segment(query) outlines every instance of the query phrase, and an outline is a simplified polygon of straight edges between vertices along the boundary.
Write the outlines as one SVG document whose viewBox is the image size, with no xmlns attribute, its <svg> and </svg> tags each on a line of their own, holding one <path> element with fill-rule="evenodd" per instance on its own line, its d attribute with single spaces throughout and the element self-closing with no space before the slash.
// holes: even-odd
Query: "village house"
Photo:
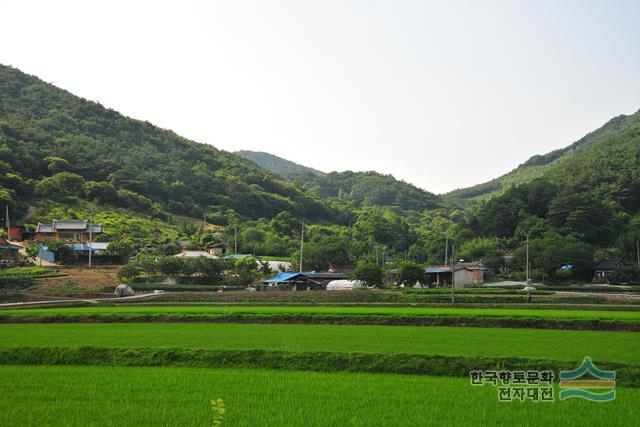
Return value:
<svg viewBox="0 0 640 427">
<path fill-rule="evenodd" d="M 291 286 L 292 290 L 305 289 L 309 290 L 314 289 L 314 290 L 325 289 L 330 282 L 337 280 L 343 280 L 347 278 L 344 273 L 317 272 L 279 272 L 274 276 L 262 282 L 265 285 L 273 287 L 280 285 L 287 285 Z"/>
<path fill-rule="evenodd" d="M 62 220 L 56 220 L 54 219 L 52 223 L 48 224 L 39 223 L 34 234 L 34 240 L 40 241 L 45 240 L 60 240 L 80 242 L 88 242 L 90 239 L 90 234 L 92 234 L 93 239 L 102 232 L 102 224 L 91 224 L 91 231 L 88 221 Z"/>
<path fill-rule="evenodd" d="M 205 251 L 212 255 L 219 257 L 227 253 L 228 251 L 228 245 L 222 242 L 218 242 L 214 243 L 210 243 L 205 246 Z"/>
<path fill-rule="evenodd" d="M 599 283 L 608 283 L 611 275 L 614 271 L 620 267 L 621 263 L 619 260 L 611 259 L 602 261 L 594 267 L 594 277 L 593 281 Z"/>
<path fill-rule="evenodd" d="M 14 264 L 17 260 L 19 255 L 19 250 L 23 248 L 20 246 L 14 245 L 2 237 L 0 235 L 0 265 L 5 266 L 10 266 Z"/>
<path fill-rule="evenodd" d="M 471 286 L 484 283 L 484 271 L 486 271 L 486 267 L 481 263 L 477 262 L 469 263 L 460 262 L 455 265 L 455 287 L 460 288 L 471 287 Z M 452 278 L 452 271 L 450 266 L 429 266 L 424 269 L 428 279 L 428 283 L 437 286 L 451 284 Z"/>
</svg>

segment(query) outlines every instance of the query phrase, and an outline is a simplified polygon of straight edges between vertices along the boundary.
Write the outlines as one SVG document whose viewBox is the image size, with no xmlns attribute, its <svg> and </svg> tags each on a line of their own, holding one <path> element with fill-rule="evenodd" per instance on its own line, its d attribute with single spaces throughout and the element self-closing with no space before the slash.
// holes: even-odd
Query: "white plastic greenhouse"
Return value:
<svg viewBox="0 0 640 427">
<path fill-rule="evenodd" d="M 350 290 L 363 288 L 363 282 L 359 280 L 333 280 L 327 284 L 327 291 L 336 290 Z"/>
</svg>

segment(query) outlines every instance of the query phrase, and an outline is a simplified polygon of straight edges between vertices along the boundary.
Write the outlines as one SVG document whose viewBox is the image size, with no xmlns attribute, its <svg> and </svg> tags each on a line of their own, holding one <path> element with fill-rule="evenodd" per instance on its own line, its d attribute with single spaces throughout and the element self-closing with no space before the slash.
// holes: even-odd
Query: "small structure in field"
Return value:
<svg viewBox="0 0 640 427">
<path fill-rule="evenodd" d="M 329 291 L 343 290 L 347 290 L 362 289 L 363 287 L 363 282 L 360 280 L 333 280 L 327 284 L 326 290 Z"/>
<path fill-rule="evenodd" d="M 131 296 L 135 295 L 135 292 L 129 285 L 121 284 L 116 287 L 114 294 L 118 297 L 122 297 Z"/>
</svg>

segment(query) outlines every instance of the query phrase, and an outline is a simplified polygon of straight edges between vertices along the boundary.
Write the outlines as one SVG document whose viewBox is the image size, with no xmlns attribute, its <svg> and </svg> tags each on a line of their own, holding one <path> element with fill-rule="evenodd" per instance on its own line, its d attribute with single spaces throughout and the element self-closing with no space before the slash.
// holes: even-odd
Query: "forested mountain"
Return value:
<svg viewBox="0 0 640 427">
<path fill-rule="evenodd" d="M 233 153 L 236 155 L 251 161 L 263 168 L 292 182 L 303 182 L 308 179 L 317 176 L 323 176 L 327 174 L 321 171 L 305 166 L 301 165 L 291 161 L 269 153 L 246 150 L 242 150 Z"/>
<path fill-rule="evenodd" d="M 561 262 L 576 264 L 581 271 L 587 271 L 594 260 L 610 257 L 622 258 L 630 262 L 636 258 L 636 241 L 640 236 L 640 112 L 631 115 L 617 117 L 598 130 L 589 134 L 566 149 L 531 160 L 547 165 L 542 175 L 528 183 L 512 187 L 475 209 L 459 230 L 466 234 L 465 241 L 472 237 L 498 239 L 515 240 L 530 236 L 535 249 L 540 254 L 536 261 L 546 267 L 548 273 Z"/>
<path fill-rule="evenodd" d="M 401 210 L 423 211 L 442 207 L 442 202 L 438 196 L 421 189 L 409 183 L 398 180 L 390 175 L 384 175 L 373 171 L 365 172 L 358 172 L 347 171 L 343 172 L 332 172 L 326 175 L 312 178 L 304 182 L 298 182 L 302 187 L 311 191 L 325 199 L 335 198 L 345 201 L 353 201 L 358 206 L 377 206 L 397 208 Z"/>
<path fill-rule="evenodd" d="M 374 263 L 391 256 L 395 267 L 408 259 L 423 263 L 443 263 L 446 236 L 456 247 L 456 258 L 483 261 L 493 271 L 521 271 L 524 266 L 523 238 L 530 237 L 533 274 L 557 280 L 590 277 L 593 263 L 606 258 L 620 258 L 631 264 L 635 259 L 636 239 L 640 239 L 640 113 L 617 117 L 567 148 L 531 158 L 512 173 L 484 185 L 450 193 L 447 200 L 389 176 L 371 172 L 333 172 L 325 175 L 301 174 L 294 184 L 240 157 L 183 138 L 170 131 L 122 115 L 78 97 L 10 67 L 0 66 L 0 205 L 9 204 L 15 225 L 31 205 L 37 205 L 41 218 L 56 216 L 86 218 L 92 202 L 111 231 L 107 238 L 133 240 L 142 248 L 150 241 L 175 247 L 175 239 L 187 237 L 197 246 L 237 231 L 238 250 L 259 254 L 297 257 L 302 221 L 306 221 L 304 264 L 319 271 L 331 264 Z M 516 254 L 513 263 L 505 265 L 504 254 Z M 451 200 L 465 203 L 483 201 L 462 209 Z M 559 269 L 564 265 L 574 266 L 572 270 Z"/>
<path fill-rule="evenodd" d="M 289 180 L 313 192 L 324 199 L 335 199 L 348 202 L 354 202 L 357 207 L 370 206 L 391 207 L 406 210 L 422 211 L 441 207 L 442 203 L 439 197 L 406 182 L 397 180 L 391 175 L 384 175 L 373 171 L 367 172 L 354 172 L 350 171 L 325 173 L 298 164 L 268 153 L 248 151 L 237 151 L 236 154 L 254 162 L 260 166 Z"/>
<path fill-rule="evenodd" d="M 543 155 L 537 155 L 533 156 L 513 170 L 506 174 L 487 182 L 469 187 L 455 190 L 443 195 L 443 198 L 464 206 L 476 205 L 493 197 L 503 193 L 511 187 L 529 182 L 536 178 L 543 176 L 548 170 L 562 159 L 587 147 L 593 143 L 597 143 L 602 138 L 615 133 L 620 127 L 624 127 L 626 116 L 621 115 L 612 119 L 600 128 L 588 134 L 579 140 L 564 148 L 555 150 Z"/>
<path fill-rule="evenodd" d="M 22 215 L 25 211 L 28 200 L 35 198 L 52 199 L 70 197 L 93 199 L 138 210 L 145 213 L 164 212 L 198 218 L 204 215 L 224 223 L 233 218 L 270 218 L 285 210 L 297 217 L 318 221 L 336 222 L 340 213 L 317 197 L 245 160 L 211 146 L 190 141 L 168 130 L 161 129 L 149 123 L 128 118 L 97 103 L 80 98 L 11 67 L 0 65 L 0 204 L 8 203 Z"/>
</svg>

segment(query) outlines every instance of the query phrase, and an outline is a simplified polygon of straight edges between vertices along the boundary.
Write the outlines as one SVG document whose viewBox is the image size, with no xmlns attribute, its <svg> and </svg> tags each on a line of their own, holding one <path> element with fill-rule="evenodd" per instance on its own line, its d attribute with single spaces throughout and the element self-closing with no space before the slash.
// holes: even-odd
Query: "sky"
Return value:
<svg viewBox="0 0 640 427">
<path fill-rule="evenodd" d="M 245 149 L 268 152 L 323 171 L 370 170 L 390 174 L 437 194 L 480 183 L 509 172 L 532 155 L 564 147 L 619 114 L 631 114 L 640 108 L 640 1 L 617 0 L 445 1 L 306 0 L 152 1 L 58 1 L 0 0 L 0 63 L 13 66 L 82 97 L 93 100 L 133 118 L 145 120 L 199 142 L 207 143 L 228 151 Z"/>
</svg>

